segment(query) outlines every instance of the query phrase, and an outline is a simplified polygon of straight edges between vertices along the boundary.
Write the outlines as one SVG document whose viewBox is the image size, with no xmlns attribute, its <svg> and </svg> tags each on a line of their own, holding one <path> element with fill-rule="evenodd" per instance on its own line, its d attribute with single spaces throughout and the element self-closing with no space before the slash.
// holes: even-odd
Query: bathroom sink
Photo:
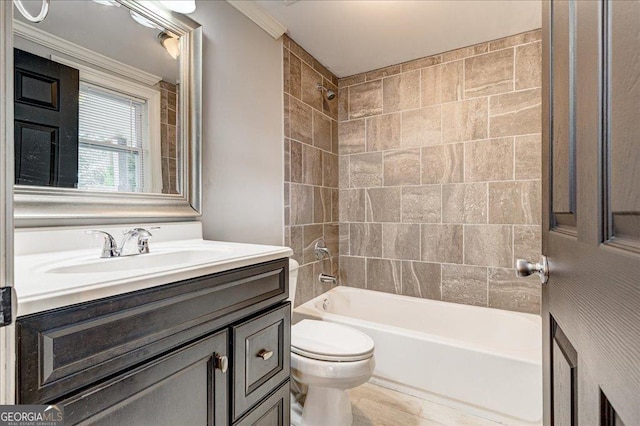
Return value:
<svg viewBox="0 0 640 426">
<path fill-rule="evenodd" d="M 59 274 L 82 274 L 109 273 L 147 269 L 174 269 L 195 266 L 213 262 L 225 255 L 229 250 L 223 247 L 209 248 L 180 249 L 173 251 L 169 251 L 111 258 L 84 259 L 54 264 L 45 270 L 46 273 Z"/>
</svg>

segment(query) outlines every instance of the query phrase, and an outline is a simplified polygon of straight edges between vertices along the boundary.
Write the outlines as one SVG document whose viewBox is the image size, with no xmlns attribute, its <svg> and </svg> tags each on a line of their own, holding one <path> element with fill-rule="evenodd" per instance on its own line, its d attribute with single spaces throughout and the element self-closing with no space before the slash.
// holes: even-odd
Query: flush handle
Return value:
<svg viewBox="0 0 640 426">
<path fill-rule="evenodd" d="M 270 359 L 273 355 L 273 351 L 265 349 L 263 349 L 258 352 L 257 356 L 261 358 L 266 361 L 266 360 Z"/>
<path fill-rule="evenodd" d="M 222 373 L 226 373 L 228 369 L 228 357 L 223 355 L 215 354 L 215 360 L 214 364 L 215 368 L 221 371 Z"/>
<path fill-rule="evenodd" d="M 524 277 L 529 276 L 533 274 L 537 274 L 540 278 L 541 284 L 545 284 L 548 282 L 549 274 L 549 270 L 547 257 L 542 255 L 539 263 L 533 263 L 523 259 L 517 259 L 515 267 L 517 277 Z"/>
</svg>

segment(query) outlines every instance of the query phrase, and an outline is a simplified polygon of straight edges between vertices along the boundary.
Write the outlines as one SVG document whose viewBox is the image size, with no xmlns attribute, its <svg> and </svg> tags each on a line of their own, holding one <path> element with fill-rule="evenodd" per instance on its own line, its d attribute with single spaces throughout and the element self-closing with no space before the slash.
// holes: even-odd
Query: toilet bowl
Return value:
<svg viewBox="0 0 640 426">
<path fill-rule="evenodd" d="M 374 355 L 374 342 L 370 337 L 359 331 L 343 325 L 323 321 L 303 320 L 291 327 L 291 368 L 294 384 L 293 389 L 306 390 L 306 397 L 301 412 L 296 395 L 292 395 L 292 425 L 315 426 L 348 426 L 352 424 L 351 404 L 347 390 L 363 384 L 369 380 L 375 366 Z M 290 299 L 293 305 L 297 281 L 298 263 L 290 258 Z"/>
</svg>

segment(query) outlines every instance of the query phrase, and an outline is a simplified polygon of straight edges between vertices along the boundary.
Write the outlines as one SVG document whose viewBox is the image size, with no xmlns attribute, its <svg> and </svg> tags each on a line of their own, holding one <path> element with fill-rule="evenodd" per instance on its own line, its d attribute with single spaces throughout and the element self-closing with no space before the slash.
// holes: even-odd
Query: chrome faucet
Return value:
<svg viewBox="0 0 640 426">
<path fill-rule="evenodd" d="M 143 228 L 134 228 L 125 232 L 123 239 L 119 247 L 117 245 L 115 238 L 107 232 L 98 230 L 92 230 L 86 231 L 87 234 L 100 235 L 104 235 L 104 244 L 102 249 L 101 258 L 109 258 L 149 253 L 149 238 L 153 236 L 149 231 Z M 136 238 L 136 250 L 125 251 L 130 240 Z M 155 230 L 159 228 L 151 228 Z"/>
</svg>

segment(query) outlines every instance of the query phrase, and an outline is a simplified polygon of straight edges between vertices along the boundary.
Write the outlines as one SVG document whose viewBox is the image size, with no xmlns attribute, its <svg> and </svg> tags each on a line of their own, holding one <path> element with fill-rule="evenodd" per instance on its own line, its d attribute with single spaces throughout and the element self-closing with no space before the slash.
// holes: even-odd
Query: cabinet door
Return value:
<svg viewBox="0 0 640 426">
<path fill-rule="evenodd" d="M 290 389 L 289 380 L 276 391 L 239 421 L 234 426 L 290 426 Z"/>
<path fill-rule="evenodd" d="M 105 382 L 58 403 L 64 406 L 65 424 L 119 425 L 152 425 L 156 426 L 195 425 L 228 425 L 228 373 L 216 368 L 219 359 L 228 353 L 228 334 L 226 330 L 181 348 Z"/>
</svg>

